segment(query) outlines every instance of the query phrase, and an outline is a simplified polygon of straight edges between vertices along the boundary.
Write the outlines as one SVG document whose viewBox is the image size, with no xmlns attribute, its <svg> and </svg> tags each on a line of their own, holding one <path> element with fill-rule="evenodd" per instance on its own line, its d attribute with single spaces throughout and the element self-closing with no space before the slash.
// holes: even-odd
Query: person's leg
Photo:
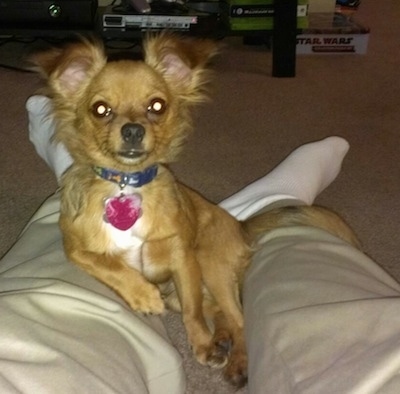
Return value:
<svg viewBox="0 0 400 394">
<path fill-rule="evenodd" d="M 0 313 L 1 317 L 0 344 L 0 393 L 24 393 L 62 394 L 83 393 L 165 393 L 166 387 L 174 393 L 185 393 L 185 380 L 181 357 L 171 343 L 161 319 L 133 313 L 127 305 L 111 290 L 69 262 L 64 255 L 60 231 L 58 227 L 59 207 L 59 196 L 56 194 L 47 200 L 35 215 L 10 251 L 2 259 L 0 265 Z"/>
<path fill-rule="evenodd" d="M 363 253 L 326 232 L 314 228 L 295 227 L 274 230 L 260 240 L 260 249 L 255 256 L 246 277 L 244 291 L 245 332 L 249 356 L 249 394 L 324 393 L 397 393 L 400 385 L 400 285 Z"/>
<path fill-rule="evenodd" d="M 291 234 L 284 230 L 282 234 L 277 230 L 264 238 L 246 277 L 244 292 L 244 304 L 247 344 L 249 352 L 249 393 L 282 393 L 296 391 L 322 393 L 335 392 L 339 381 L 345 393 L 350 386 L 354 390 L 358 383 L 363 390 L 366 384 L 375 387 L 376 383 L 370 381 L 370 375 L 379 361 L 368 371 L 367 357 L 363 358 L 368 351 L 368 334 L 372 331 L 374 342 L 387 339 L 392 346 L 392 334 L 400 330 L 395 326 L 385 334 L 378 330 L 374 333 L 372 327 L 378 327 L 380 311 L 387 310 L 384 315 L 389 317 L 393 302 L 397 303 L 398 285 L 386 275 L 371 261 L 358 251 L 322 231 L 298 229 Z M 244 219 L 263 209 L 269 204 L 285 200 L 295 203 L 311 204 L 318 193 L 324 189 L 336 177 L 348 148 L 347 142 L 338 137 L 333 137 L 298 148 L 269 174 L 222 202 L 222 206 L 240 219 Z M 361 365 L 359 371 L 350 371 L 346 366 L 355 362 Z M 393 366 L 384 356 L 380 363 L 388 370 Z M 378 385 L 391 374 L 379 375 Z M 376 304 L 380 300 L 386 304 L 385 309 Z M 335 362 L 342 359 L 343 363 Z"/>
</svg>

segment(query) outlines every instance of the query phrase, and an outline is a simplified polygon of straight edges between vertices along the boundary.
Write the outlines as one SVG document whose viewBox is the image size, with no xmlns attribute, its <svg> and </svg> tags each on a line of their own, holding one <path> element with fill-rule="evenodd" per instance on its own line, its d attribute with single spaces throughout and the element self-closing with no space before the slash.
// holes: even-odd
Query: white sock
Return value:
<svg viewBox="0 0 400 394">
<path fill-rule="evenodd" d="M 318 194 L 324 190 L 339 174 L 343 160 L 349 148 L 348 142 L 340 137 L 332 136 L 319 141 L 306 144 L 298 148 L 269 173 L 220 203 L 221 207 L 225 209 L 238 219 L 243 220 L 270 204 L 276 201 L 284 199 L 291 199 L 300 200 L 310 206 Z"/>
<path fill-rule="evenodd" d="M 55 173 L 58 181 L 59 181 L 62 174 L 72 163 L 72 159 L 63 144 L 57 144 L 51 141 L 55 131 L 54 117 L 52 113 L 53 109 L 52 102 L 50 98 L 43 96 L 36 95 L 30 97 L 26 103 L 26 108 L 28 112 L 29 122 L 29 138 L 35 147 L 38 154 L 48 165 Z"/>
</svg>

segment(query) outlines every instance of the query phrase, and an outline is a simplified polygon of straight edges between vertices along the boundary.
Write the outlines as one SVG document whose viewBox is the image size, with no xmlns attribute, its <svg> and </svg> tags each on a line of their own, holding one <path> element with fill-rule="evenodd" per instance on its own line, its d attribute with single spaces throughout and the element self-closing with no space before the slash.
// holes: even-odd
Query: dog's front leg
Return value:
<svg viewBox="0 0 400 394">
<path fill-rule="evenodd" d="M 103 254 L 99 254 L 91 252 L 74 250 L 69 255 L 70 260 L 101 281 L 111 288 L 123 298 L 130 306 L 133 310 L 147 314 L 160 314 L 164 311 L 165 307 L 158 287 L 146 280 L 140 272 L 124 264 L 122 256 L 118 255 Z"/>
</svg>

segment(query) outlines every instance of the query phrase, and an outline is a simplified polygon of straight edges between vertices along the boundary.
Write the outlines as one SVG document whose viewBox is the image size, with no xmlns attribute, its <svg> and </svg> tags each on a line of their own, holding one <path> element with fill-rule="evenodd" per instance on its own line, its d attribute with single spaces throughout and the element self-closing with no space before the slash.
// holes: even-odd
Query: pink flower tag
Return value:
<svg viewBox="0 0 400 394">
<path fill-rule="evenodd" d="M 121 195 L 117 197 L 113 197 L 106 200 L 105 205 L 105 211 L 104 220 L 109 223 L 116 228 L 123 231 L 127 230 L 132 227 L 142 214 L 141 205 L 141 198 L 139 194 L 132 194 L 130 195 Z"/>
</svg>

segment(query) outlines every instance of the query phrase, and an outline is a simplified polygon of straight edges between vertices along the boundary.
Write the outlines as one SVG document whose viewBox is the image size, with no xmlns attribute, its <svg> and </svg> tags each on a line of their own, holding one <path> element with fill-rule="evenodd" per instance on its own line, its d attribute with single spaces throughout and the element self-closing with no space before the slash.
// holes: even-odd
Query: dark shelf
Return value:
<svg viewBox="0 0 400 394">
<path fill-rule="evenodd" d="M 272 75 L 275 77 L 294 77 L 296 65 L 296 36 L 298 32 L 296 15 L 297 11 L 297 0 L 275 0 L 274 25 L 274 30 L 249 30 L 243 31 L 235 30 L 231 30 L 220 21 L 210 19 L 210 25 L 201 27 L 197 26 L 189 31 L 184 31 L 181 33 L 207 37 L 221 38 L 229 36 L 256 37 L 265 38 L 269 39 L 272 35 L 272 48 L 273 62 Z M 31 23 L 30 24 L 20 23 L 1 23 L 0 30 L 0 35 L 5 36 L 10 36 L 55 39 L 61 39 L 80 34 L 84 35 L 95 34 L 105 39 L 110 39 L 133 40 L 141 39 L 146 32 L 139 29 L 128 29 L 110 28 L 104 29 L 101 22 L 102 15 L 106 9 L 99 7 L 95 20 L 92 26 L 72 26 L 58 25 L 53 23 L 49 24 L 40 23 L 40 28 Z"/>
</svg>

